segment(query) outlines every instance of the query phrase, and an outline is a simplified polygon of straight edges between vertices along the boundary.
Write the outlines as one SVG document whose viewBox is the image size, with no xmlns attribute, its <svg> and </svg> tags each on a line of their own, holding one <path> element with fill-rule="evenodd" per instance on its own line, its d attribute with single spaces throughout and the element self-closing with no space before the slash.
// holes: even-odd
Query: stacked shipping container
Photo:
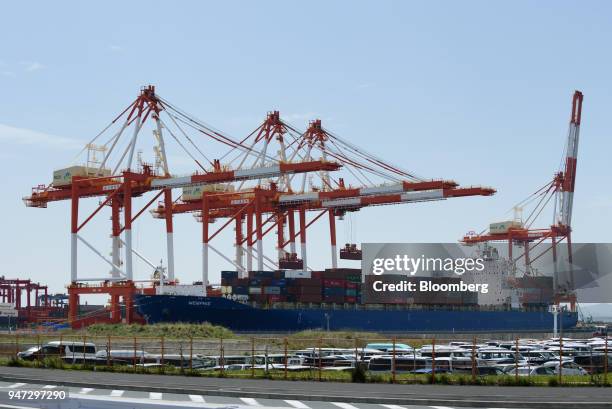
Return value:
<svg viewBox="0 0 612 409">
<path fill-rule="evenodd" d="M 314 303 L 357 303 L 361 301 L 361 269 L 331 269 L 323 271 L 255 271 L 249 272 L 249 278 L 238 278 L 238 271 L 221 271 L 223 293 L 243 299 L 264 303 L 289 302 Z"/>
</svg>

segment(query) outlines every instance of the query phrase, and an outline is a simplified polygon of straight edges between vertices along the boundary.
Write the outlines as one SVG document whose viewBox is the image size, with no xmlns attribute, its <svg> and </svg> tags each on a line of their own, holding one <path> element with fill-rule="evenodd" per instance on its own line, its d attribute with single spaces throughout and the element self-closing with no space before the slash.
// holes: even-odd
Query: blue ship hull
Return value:
<svg viewBox="0 0 612 409">
<path fill-rule="evenodd" d="M 553 313 L 545 311 L 524 311 L 520 310 L 500 311 L 454 310 L 449 309 L 413 310 L 366 310 L 344 309 L 302 308 L 289 309 L 271 308 L 257 308 L 221 297 L 177 296 L 173 295 L 137 295 L 135 301 L 139 313 L 149 323 L 172 322 L 199 323 L 207 322 L 225 327 L 238 332 L 289 332 L 313 329 L 368 331 L 401 333 L 406 332 L 488 332 L 531 331 L 552 332 L 554 323 Z M 563 329 L 570 329 L 577 325 L 577 313 L 561 313 Z"/>
</svg>

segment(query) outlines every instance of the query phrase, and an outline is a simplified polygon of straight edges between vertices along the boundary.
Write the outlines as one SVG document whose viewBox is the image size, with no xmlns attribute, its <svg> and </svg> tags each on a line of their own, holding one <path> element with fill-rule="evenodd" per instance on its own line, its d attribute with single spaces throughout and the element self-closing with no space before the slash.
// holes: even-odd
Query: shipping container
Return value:
<svg viewBox="0 0 612 409">
<path fill-rule="evenodd" d="M 322 293 L 322 287 L 318 287 L 310 286 L 308 287 L 299 287 L 297 290 L 297 294 L 317 294 L 321 295 Z"/>
<path fill-rule="evenodd" d="M 270 284 L 273 286 L 285 287 L 287 284 L 286 280 L 284 279 L 273 279 L 275 280 L 271 280 Z"/>
<path fill-rule="evenodd" d="M 181 199 L 184 201 L 196 201 L 201 199 L 203 192 L 216 192 L 220 193 L 225 192 L 234 192 L 234 186 L 230 184 L 206 184 L 208 185 L 188 186 L 182 188 L 182 195 Z"/>
<path fill-rule="evenodd" d="M 285 272 L 285 278 L 312 278 L 312 275 L 310 271 L 296 271 L 290 270 Z"/>
<path fill-rule="evenodd" d="M 280 295 L 269 295 L 268 298 L 268 302 L 272 303 L 279 302 L 286 302 L 287 300 L 286 296 Z"/>
<path fill-rule="evenodd" d="M 249 278 L 254 279 L 271 279 L 275 278 L 275 272 L 273 271 L 253 271 L 249 272 Z"/>
<path fill-rule="evenodd" d="M 340 288 L 344 288 L 346 284 L 346 281 L 342 279 L 323 279 L 323 286 L 327 288 L 336 287 Z"/>
<path fill-rule="evenodd" d="M 276 286 L 265 286 L 263 292 L 264 290 L 264 294 L 271 295 L 280 295 L 280 287 Z"/>
<path fill-rule="evenodd" d="M 222 280 L 224 279 L 229 280 L 238 279 L 238 271 L 221 271 L 221 276 Z"/>
<path fill-rule="evenodd" d="M 346 276 L 346 280 L 353 283 L 360 283 L 362 282 L 362 278 L 361 274 L 349 274 Z"/>
<path fill-rule="evenodd" d="M 298 278 L 297 277 L 296 282 L 297 285 L 306 287 L 307 286 L 316 286 L 321 287 L 322 283 L 322 279 L 310 278 L 311 279 L 305 278 Z"/>
<path fill-rule="evenodd" d="M 233 286 L 232 289 L 232 293 L 238 295 L 246 295 L 250 292 L 249 291 L 248 287 L 244 286 Z"/>
<path fill-rule="evenodd" d="M 489 233 L 492 234 L 504 234 L 508 232 L 511 228 L 513 229 L 522 228 L 523 226 L 521 222 L 517 221 L 501 221 L 503 222 L 492 223 L 490 224 Z"/>
<path fill-rule="evenodd" d="M 345 290 L 344 288 L 334 287 L 330 287 L 328 288 L 324 288 L 323 291 L 323 295 L 326 296 L 344 296 L 345 294 Z"/>
<path fill-rule="evenodd" d="M 105 177 L 111 175 L 111 170 L 106 168 L 100 169 L 97 167 L 90 167 L 79 165 L 53 171 L 53 181 L 52 183 L 54 187 L 64 187 L 70 185 L 73 177 Z"/>
<path fill-rule="evenodd" d="M 298 297 L 297 302 L 306 303 L 320 303 L 322 302 L 322 298 L 321 294 L 315 295 L 317 294 L 305 294 Z"/>
</svg>

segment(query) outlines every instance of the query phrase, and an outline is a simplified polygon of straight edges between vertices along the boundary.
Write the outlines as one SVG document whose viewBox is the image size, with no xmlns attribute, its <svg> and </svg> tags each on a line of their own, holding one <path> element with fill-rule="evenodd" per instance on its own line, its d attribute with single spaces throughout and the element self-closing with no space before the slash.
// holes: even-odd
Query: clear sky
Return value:
<svg viewBox="0 0 612 409">
<path fill-rule="evenodd" d="M 497 187 L 498 195 L 363 210 L 352 218 L 352 229 L 358 242 L 453 242 L 470 230 L 480 230 L 493 221 L 510 217 L 509 209 L 552 177 L 561 160 L 573 90 L 582 90 L 585 96 L 574 213 L 574 241 L 609 242 L 612 198 L 609 187 L 611 139 L 612 74 L 612 5 L 603 1 L 517 1 L 507 2 L 471 1 L 288 2 L 284 1 L 166 2 L 19 2 L 5 3 L 0 31 L 0 161 L 4 193 L 0 205 L 3 217 L 1 273 L 47 282 L 53 291 L 61 291 L 69 279 L 69 203 L 52 203 L 48 209 L 27 209 L 20 200 L 34 185 L 50 182 L 53 169 L 68 165 L 81 147 L 137 95 L 140 85 L 155 84 L 160 95 L 238 139 L 259 125 L 268 110 L 277 109 L 292 123 L 304 128 L 310 118 L 321 117 L 326 127 L 346 139 L 423 176 L 454 179 L 463 184 L 482 184 Z M 186 283 L 200 278 L 200 227 L 190 215 L 176 216 L 177 273 Z M 152 259 L 165 258 L 163 224 L 145 215 L 136 225 L 136 247 Z M 330 265 L 325 222 L 311 232 L 310 261 L 314 268 Z M 109 248 L 109 225 L 106 215 L 83 234 L 102 248 Z M 107 267 L 83 247 L 80 269 L 95 275 L 107 272 Z M 215 245 L 233 255 L 229 232 Z M 216 271 L 232 267 L 213 256 L 213 281 L 218 278 Z M 348 222 L 339 225 L 339 243 L 348 239 Z M 136 275 L 147 279 L 147 267 L 137 264 Z"/>
</svg>

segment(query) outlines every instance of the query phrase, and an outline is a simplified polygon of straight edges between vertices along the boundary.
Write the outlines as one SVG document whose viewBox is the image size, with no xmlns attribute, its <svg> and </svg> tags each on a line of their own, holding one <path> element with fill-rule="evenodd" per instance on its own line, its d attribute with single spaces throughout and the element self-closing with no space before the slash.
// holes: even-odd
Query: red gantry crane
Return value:
<svg viewBox="0 0 612 409">
<path fill-rule="evenodd" d="M 111 298 L 111 320 L 117 322 L 120 318 L 119 301 L 122 297 L 126 307 L 126 318 L 128 322 L 132 321 L 132 294 L 137 291 L 133 274 L 133 255 L 138 257 L 155 270 L 159 268 L 132 247 L 132 223 L 153 203 L 162 196 L 169 209 L 172 203 L 171 189 L 197 185 L 203 186 L 296 174 L 315 171 L 331 171 L 339 168 L 340 164 L 330 161 L 297 159 L 269 166 L 264 161 L 249 168 L 221 166 L 218 161 L 211 161 L 204 153 L 203 142 L 227 145 L 250 156 L 254 155 L 248 147 L 180 110 L 157 94 L 153 85 L 142 88 L 139 96 L 86 145 L 79 155 L 87 152 L 86 165 L 77 165 L 55 171 L 52 184 L 35 186 L 30 195 L 23 199 L 27 207 L 46 208 L 49 202 L 67 200 L 71 202 L 71 283 L 69 287 L 70 305 L 69 320 L 76 322 L 79 294 L 109 294 Z M 106 205 L 111 208 L 112 251 L 110 260 L 83 237 L 82 230 Z M 82 277 L 78 271 L 78 242 L 82 243 L 91 250 L 112 268 L 108 277 Z M 165 136 L 169 135 L 175 146 L 179 148 L 193 160 L 199 171 L 188 176 L 176 176 L 171 174 L 166 154 L 167 146 Z M 155 158 L 154 164 L 148 164 L 139 159 L 137 147 L 146 124 L 150 124 Z M 172 212 L 165 215 L 167 238 L 167 248 L 168 280 L 175 280 Z M 96 209 L 80 222 L 79 201 L 91 197 L 101 200 Z M 133 212 L 132 200 L 149 192 L 155 193 L 152 199 L 140 210 Z M 187 127 L 198 136 L 197 144 L 187 131 Z M 85 285 L 89 281 L 102 281 L 102 285 L 95 286 Z M 121 260 L 120 249 L 125 245 L 125 262 Z M 211 164 L 213 169 L 207 169 L 202 162 Z M 119 216 L 123 210 L 123 225 Z"/>
<path fill-rule="evenodd" d="M 203 221 L 203 283 L 208 281 L 208 250 L 210 249 L 235 266 L 242 276 L 253 270 L 253 256 L 257 255 L 257 270 L 263 270 L 265 266 L 271 269 L 307 269 L 306 229 L 324 215 L 329 215 L 332 268 L 337 268 L 336 218 L 365 207 L 478 195 L 487 196 L 494 194 L 495 189 L 483 187 L 459 187 L 455 181 L 424 179 L 390 164 L 324 129 L 320 120 L 313 120 L 305 132 L 300 132 L 282 120 L 278 111 L 268 113 L 266 120 L 241 142 L 249 147 L 248 151 L 254 159 L 249 161 L 246 153 L 232 149 L 220 158 L 234 157 L 228 163 L 238 162 L 242 166 L 248 163 L 251 167 L 260 166 L 277 166 L 285 161 L 300 158 L 305 161 L 312 161 L 319 157 L 323 164 L 332 159 L 342 166 L 346 175 L 336 175 L 335 169 L 325 169 L 301 175 L 285 174 L 256 181 L 255 186 L 247 186 L 245 182 L 199 188 L 183 188 L 182 199 L 172 204 L 171 213 L 195 213 L 198 220 Z M 209 242 L 234 221 L 236 255 L 233 261 Z M 265 256 L 263 249 L 263 237 L 276 227 L 278 259 L 274 260 Z M 167 203 L 161 203 L 152 211 L 155 217 L 162 218 L 168 213 Z M 220 218 L 228 219 L 218 230 L 211 234 L 209 224 Z M 311 210 L 319 213 L 308 222 L 306 213 Z M 296 243 L 299 236 L 301 258 L 297 258 Z M 357 186 L 346 185 L 345 179 L 351 177 Z M 294 213 L 298 214 L 299 230 L 296 226 Z M 277 155 L 271 157 L 269 152 L 277 150 Z M 353 250 L 360 257 L 360 249 Z M 246 220 L 246 238 L 243 226 Z M 242 256 L 246 255 L 246 266 Z M 285 230 L 288 226 L 288 238 Z"/>
<path fill-rule="evenodd" d="M 423 179 L 375 156 L 324 129 L 320 120 L 312 121 L 304 133 L 281 120 L 278 110 L 269 113 L 264 123 L 242 140 L 233 139 L 181 110 L 157 94 L 153 85 L 142 88 L 138 97 L 88 143 L 80 154 L 87 152 L 86 163 L 55 171 L 52 184 L 37 186 L 24 200 L 26 206 L 44 208 L 51 202 L 67 200 L 71 202 L 71 283 L 69 287 L 69 320 L 75 328 L 101 318 L 76 319 L 81 294 L 109 294 L 111 301 L 109 320 L 116 323 L 121 319 L 120 300 L 126 305 L 126 322 L 134 321 L 132 297 L 137 292 L 157 291 L 154 287 L 136 287 L 133 266 L 133 256 L 140 258 L 154 270 L 153 284 L 163 285 L 165 272 L 132 247 L 132 223 L 161 197 L 162 203 L 152 212 L 166 221 L 167 279 L 170 284 L 175 281 L 173 232 L 173 213 L 194 212 L 203 223 L 202 265 L 203 295 L 207 294 L 208 272 L 208 252 L 210 247 L 244 272 L 253 269 L 253 257 L 257 254 L 257 269 L 262 270 L 265 266 L 307 268 L 306 229 L 325 214 L 329 216 L 333 268 L 337 267 L 337 255 L 335 225 L 336 217 L 371 206 L 444 199 L 452 197 L 494 194 L 495 189 L 479 187 L 460 188 L 454 181 Z M 104 207 L 109 207 L 111 215 L 111 258 L 107 257 L 82 236 L 82 230 Z M 110 266 L 110 275 L 101 277 L 83 277 L 78 270 L 78 242 L 85 245 Z M 232 221 L 236 221 L 236 257 L 234 261 L 209 245 L 210 241 Z M 193 159 L 197 172 L 184 176 L 174 175 L 169 168 L 167 152 L 171 145 Z M 276 227 L 278 260 L 266 259 L 263 249 L 263 237 Z M 139 147 L 145 142 L 141 136 L 148 127 L 153 137 L 149 140 L 155 159 L 149 164 L 141 159 Z M 99 205 L 81 221 L 80 200 L 97 197 Z M 134 212 L 132 199 L 147 195 L 153 196 L 140 210 Z M 227 222 L 212 235 L 208 225 L 217 218 L 228 218 Z M 176 188 L 183 188 L 182 200 L 173 201 L 171 191 Z M 230 149 L 217 159 L 211 159 L 220 145 Z M 299 236 L 302 259 L 297 259 L 296 240 Z M 307 211 L 318 211 L 318 215 L 307 222 Z M 346 175 L 334 176 L 341 167 L 346 170 Z M 295 212 L 299 219 L 299 230 L 296 229 Z M 245 235 L 242 228 L 245 221 L 247 226 Z M 88 285 L 97 280 L 100 285 Z"/>
<path fill-rule="evenodd" d="M 573 292 L 573 277 L 571 271 L 572 256 L 571 225 L 574 195 L 579 137 L 582 111 L 583 94 L 579 91 L 575 91 L 572 101 L 572 107 L 566 146 L 565 150 L 566 156 L 563 168 L 556 173 L 552 180 L 517 205 L 514 209 L 521 209 L 524 205 L 535 204 L 526 219 L 500 222 L 491 224 L 488 232 L 484 231 L 479 234 L 469 233 L 460 241 L 469 245 L 487 242 L 508 242 L 509 259 L 515 265 L 518 260 L 524 257 L 524 263 L 526 267 L 525 275 L 535 274 L 531 267 L 532 263 L 548 252 L 552 250 L 553 264 L 557 267 L 557 245 L 565 240 L 567 247 L 570 270 L 569 279 L 565 282 L 559 282 L 556 271 L 553 278 L 553 289 L 556 296 L 556 302 L 570 302 L 571 310 L 575 311 L 576 298 Z M 535 222 L 552 200 L 554 207 L 554 215 L 553 224 L 547 228 L 533 228 Z M 534 257 L 530 255 L 536 247 L 550 239 L 552 245 Z M 513 245 L 518 245 L 523 248 L 523 253 L 515 259 L 513 255 Z"/>
</svg>

